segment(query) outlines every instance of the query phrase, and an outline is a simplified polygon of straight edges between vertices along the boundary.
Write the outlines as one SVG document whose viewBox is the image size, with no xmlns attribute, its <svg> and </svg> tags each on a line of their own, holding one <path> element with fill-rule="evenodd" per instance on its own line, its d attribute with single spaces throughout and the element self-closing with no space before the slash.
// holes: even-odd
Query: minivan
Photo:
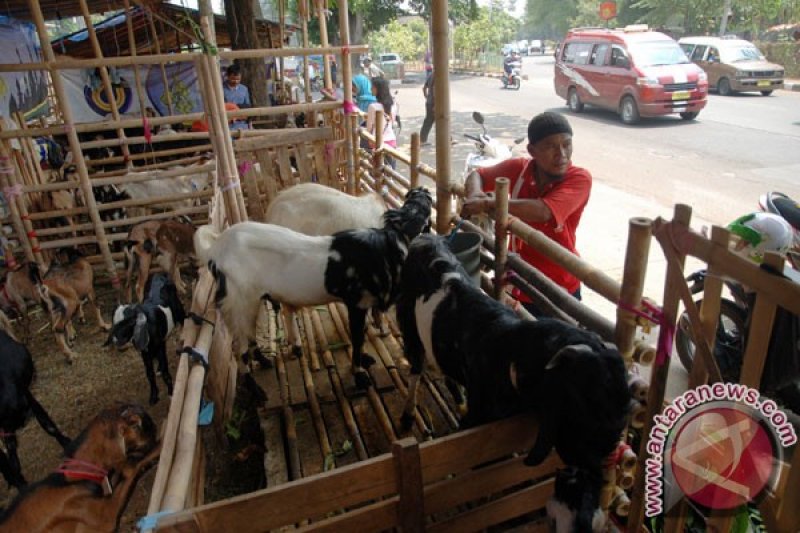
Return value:
<svg viewBox="0 0 800 533">
<path fill-rule="evenodd" d="M 708 84 L 706 72 L 690 61 L 676 41 L 663 33 L 651 31 L 644 24 L 619 29 L 595 28 L 575 28 L 567 33 L 556 56 L 554 84 L 556 93 L 564 99 L 572 112 L 581 112 L 586 104 L 617 111 L 625 124 L 634 124 L 642 117 L 678 114 L 685 120 L 694 120 L 707 103 Z"/>
<path fill-rule="evenodd" d="M 757 91 L 768 97 L 774 90 L 784 88 L 784 67 L 768 61 L 755 45 L 747 40 L 727 37 L 685 37 L 680 39 L 679 44 L 684 50 L 688 58 L 704 69 L 708 77 L 709 86 L 717 90 L 720 95 L 727 96 L 736 92 Z"/>
</svg>

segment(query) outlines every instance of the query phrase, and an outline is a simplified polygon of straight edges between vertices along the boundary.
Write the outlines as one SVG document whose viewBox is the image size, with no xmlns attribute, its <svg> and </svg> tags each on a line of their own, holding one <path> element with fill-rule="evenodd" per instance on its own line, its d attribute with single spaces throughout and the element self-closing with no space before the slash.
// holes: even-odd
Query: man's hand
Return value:
<svg viewBox="0 0 800 533">
<path fill-rule="evenodd" d="M 485 193 L 479 192 L 464 199 L 461 211 L 461 216 L 465 218 L 468 217 L 485 212 L 490 209 L 491 205 L 490 197 Z"/>
</svg>

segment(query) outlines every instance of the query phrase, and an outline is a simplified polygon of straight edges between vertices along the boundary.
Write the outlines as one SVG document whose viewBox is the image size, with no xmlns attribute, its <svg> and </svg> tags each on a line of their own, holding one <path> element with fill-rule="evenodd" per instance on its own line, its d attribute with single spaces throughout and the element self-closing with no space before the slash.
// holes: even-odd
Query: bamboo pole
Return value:
<svg viewBox="0 0 800 533">
<path fill-rule="evenodd" d="M 626 368 L 630 369 L 633 362 L 632 357 L 634 346 L 634 337 L 637 325 L 636 316 L 625 308 L 634 309 L 640 306 L 642 298 L 651 238 L 651 220 L 642 218 L 631 218 L 629 222 L 629 229 L 622 283 L 620 287 L 620 299 L 617 308 L 617 317 L 615 339 L 618 350 L 625 360 Z"/>
<path fill-rule="evenodd" d="M 450 131 L 451 127 L 450 110 L 448 41 L 449 24 L 448 20 L 448 2 L 432 2 L 432 17 L 431 21 L 433 38 L 435 107 L 434 111 L 436 132 L 437 212 L 437 233 L 442 234 L 447 233 L 450 221 L 452 208 L 452 198 L 448 190 L 451 173 Z"/>
<path fill-rule="evenodd" d="M 341 70 L 345 105 L 349 106 L 353 105 L 352 80 L 352 68 L 350 55 L 353 51 L 357 53 L 369 49 L 366 47 L 350 46 L 349 11 L 348 0 L 338 0 L 339 6 L 339 24 L 342 59 Z M 354 194 L 358 191 L 356 174 L 358 167 L 354 166 L 355 153 L 358 149 L 357 137 L 345 134 L 346 143 L 347 172 L 346 179 L 348 193 Z M 357 128 L 357 121 L 352 117 L 350 123 L 345 122 L 345 127 Z"/>
<path fill-rule="evenodd" d="M 137 47 L 131 15 L 131 8 L 129 0 L 124 0 L 124 5 L 126 12 L 126 23 L 128 34 L 130 53 L 132 57 L 137 57 Z M 138 64 L 134 64 L 134 77 L 140 108 L 140 113 L 143 118 L 147 116 L 144 95 L 144 90 L 141 81 L 141 77 Z"/>
<path fill-rule="evenodd" d="M 350 194 L 357 194 L 361 189 L 360 171 L 361 165 L 360 135 L 359 132 L 359 118 L 357 114 L 353 114 L 345 117 L 345 124 L 349 125 L 349 133 L 347 128 L 345 137 L 350 139 L 346 149 L 352 154 L 353 164 L 353 169 L 348 168 L 348 172 L 353 171 L 352 184 L 350 179 L 347 180 L 347 192 Z"/>
<path fill-rule="evenodd" d="M 382 191 L 384 183 L 383 164 L 383 139 L 384 113 L 375 113 L 375 130 L 372 163 L 372 176 L 375 183 L 375 191 Z"/>
<path fill-rule="evenodd" d="M 504 177 L 496 179 L 496 203 L 495 214 L 496 218 L 495 233 L 495 244 L 494 248 L 495 264 L 494 299 L 501 300 L 504 290 L 503 278 L 506 270 L 506 265 L 508 253 L 508 233 L 507 228 L 509 215 L 508 211 L 509 203 L 509 189 L 510 179 Z"/>
<path fill-rule="evenodd" d="M 97 240 L 114 288 L 118 290 L 121 287 L 114 263 L 91 186 L 86 165 L 80 149 L 80 141 L 73 125 L 72 113 L 60 75 L 56 72 L 50 71 L 53 86 L 63 115 L 66 122 L 66 131 L 71 150 L 75 156 L 75 161 L 81 185 L 81 189 L 94 227 Z M 45 24 L 40 5 L 38 0 L 30 0 L 29 4 L 37 29 L 45 58 L 49 61 L 53 61 L 54 55 Z"/>
<path fill-rule="evenodd" d="M 415 188 L 419 186 L 419 179 L 420 171 L 419 167 L 420 161 L 420 137 L 419 132 L 414 132 L 411 136 L 410 169 L 410 188 Z"/>
<path fill-rule="evenodd" d="M 159 64 L 162 81 L 164 88 L 164 93 L 166 97 L 169 114 L 174 115 L 173 103 L 171 93 L 171 88 L 169 84 L 164 61 L 159 63 Z M 159 35 L 156 30 L 151 11 L 147 8 L 143 8 L 146 16 L 155 48 L 156 54 L 160 56 L 161 54 L 160 40 Z"/>
<path fill-rule="evenodd" d="M 642 435 L 648 436 L 654 424 L 653 416 L 660 411 L 664 400 L 669 367 L 669 356 L 664 360 L 656 360 L 653 364 L 646 412 L 642 431 Z M 649 454 L 647 449 L 648 439 L 643 437 L 638 452 L 638 458 L 637 473 L 633 491 L 628 526 L 631 531 L 639 531 L 644 519 L 645 478 L 646 470 L 645 462 Z M 679 252 L 679 265 L 668 264 L 664 290 L 662 311 L 665 323 L 675 324 L 679 301 L 678 290 L 676 286 L 677 280 L 683 281 L 683 272 L 670 273 L 676 268 L 683 268 L 684 256 L 683 252 Z M 691 220 L 691 207 L 683 204 L 677 204 L 674 211 L 673 224 L 688 228 Z M 662 330 L 660 334 L 666 333 Z"/>
<path fill-rule="evenodd" d="M 314 0 L 314 4 L 318 15 L 320 32 L 321 44 L 322 48 L 328 48 L 329 44 L 327 24 L 327 19 L 325 6 L 323 0 Z M 324 84 L 326 89 L 332 89 L 333 87 L 331 67 L 329 54 L 323 53 Z"/>
<path fill-rule="evenodd" d="M 96 33 L 94 26 L 91 20 L 91 13 L 89 10 L 87 0 L 79 0 L 80 7 L 82 12 L 91 45 L 94 51 L 96 59 L 100 59 L 104 58 Z M 100 73 L 105 93 L 106 93 L 112 116 L 115 121 L 120 121 L 120 116 L 113 88 L 108 73 L 107 67 L 103 66 L 99 66 Z M 117 131 L 118 138 L 120 139 L 123 156 L 126 162 L 129 160 L 130 154 L 129 149 L 125 141 L 125 133 L 122 128 L 118 128 Z"/>
<path fill-rule="evenodd" d="M 304 59 L 304 67 L 302 76 L 304 81 L 304 94 L 306 102 L 310 103 L 312 100 L 309 70 L 308 67 L 311 59 L 307 56 Z M 309 48 L 308 27 L 308 17 L 307 4 L 305 13 L 300 14 L 303 44 L 303 48 Z M 298 5 L 298 11 L 303 3 L 307 3 L 308 0 L 299 0 Z M 308 127 L 313 121 L 309 122 L 308 117 L 306 126 Z"/>
<path fill-rule="evenodd" d="M 12 223 L 27 260 L 41 262 L 42 258 L 32 223 L 28 215 L 26 206 L 22 196 L 24 188 L 16 187 L 16 173 L 11 155 L 13 150 L 8 142 L 2 141 L 0 145 L 0 181 L 9 209 Z M 5 259 L 9 265 L 13 265 L 15 261 L 13 257 Z M 2 131 L 2 122 L 0 122 L 0 131 Z"/>
</svg>

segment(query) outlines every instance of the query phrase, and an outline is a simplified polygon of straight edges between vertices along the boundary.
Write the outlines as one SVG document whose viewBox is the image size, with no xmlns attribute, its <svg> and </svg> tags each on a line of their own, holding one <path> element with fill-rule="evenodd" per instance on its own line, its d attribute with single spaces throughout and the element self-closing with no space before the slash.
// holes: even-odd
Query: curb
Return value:
<svg viewBox="0 0 800 533">
<path fill-rule="evenodd" d="M 454 74 L 468 75 L 482 77 L 489 77 L 499 79 L 503 76 L 499 73 L 484 72 L 482 71 L 471 71 L 455 69 L 451 69 L 450 72 Z M 522 80 L 527 81 L 529 79 L 527 74 L 522 74 Z"/>
<path fill-rule="evenodd" d="M 800 92 L 800 81 L 791 81 L 791 82 L 784 80 L 784 90 L 798 92 Z"/>
</svg>

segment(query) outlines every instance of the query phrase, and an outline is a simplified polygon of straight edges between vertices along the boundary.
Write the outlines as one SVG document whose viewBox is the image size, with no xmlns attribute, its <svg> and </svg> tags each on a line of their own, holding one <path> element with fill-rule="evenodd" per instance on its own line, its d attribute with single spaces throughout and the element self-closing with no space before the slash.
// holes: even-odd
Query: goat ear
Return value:
<svg viewBox="0 0 800 533">
<path fill-rule="evenodd" d="M 550 370 L 559 366 L 563 361 L 567 359 L 576 352 L 585 352 L 592 353 L 593 351 L 589 345 L 585 344 L 576 344 L 572 345 L 569 345 L 562 348 L 554 355 L 545 367 L 545 370 Z"/>
<path fill-rule="evenodd" d="M 551 428 L 551 423 L 547 420 L 547 416 L 541 418 L 539 428 L 534 446 L 530 450 L 524 461 L 525 466 L 538 466 L 548 456 L 554 445 L 553 438 L 553 428 Z"/>
<path fill-rule="evenodd" d="M 132 341 L 135 348 L 140 351 L 144 351 L 147 347 L 149 343 L 149 331 L 147 325 L 147 317 L 143 312 L 139 312 L 137 315 L 132 338 Z"/>
</svg>

